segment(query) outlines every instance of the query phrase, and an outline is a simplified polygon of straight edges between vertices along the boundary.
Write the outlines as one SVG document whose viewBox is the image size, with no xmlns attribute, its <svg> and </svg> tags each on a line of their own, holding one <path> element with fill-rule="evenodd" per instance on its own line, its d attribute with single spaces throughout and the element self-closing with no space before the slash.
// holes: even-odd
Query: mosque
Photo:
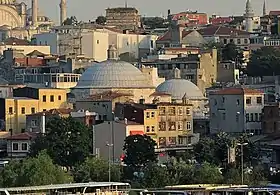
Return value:
<svg viewBox="0 0 280 195">
<path fill-rule="evenodd" d="M 114 92 L 122 94 L 129 94 L 131 97 L 131 101 L 138 103 L 144 100 L 145 103 L 153 103 L 155 99 L 160 102 L 167 102 L 182 103 L 183 99 L 187 100 L 191 104 L 193 105 L 193 111 L 203 111 L 207 101 L 203 94 L 197 86 L 190 81 L 179 78 L 180 73 L 178 69 L 175 72 L 175 79 L 167 80 L 158 77 L 157 69 L 152 67 L 143 67 L 139 68 L 129 63 L 118 60 L 117 49 L 111 45 L 108 50 L 108 60 L 98 63 L 93 64 L 82 74 L 76 86 L 72 89 L 72 93 L 77 101 L 86 99 L 93 95 L 108 92 Z"/>
<path fill-rule="evenodd" d="M 32 7 L 28 9 L 26 3 L 22 2 L 19 3 L 15 0 L 0 0 L 0 31 L 1 35 L 0 39 L 3 40 L 9 37 L 14 37 L 22 39 L 30 39 L 33 34 L 48 31 L 50 27 L 54 25 L 54 22 L 49 18 L 40 12 L 38 4 L 38 0 L 32 0 Z M 62 23 L 66 18 L 66 0 L 61 0 L 60 7 L 60 22 Z"/>
</svg>

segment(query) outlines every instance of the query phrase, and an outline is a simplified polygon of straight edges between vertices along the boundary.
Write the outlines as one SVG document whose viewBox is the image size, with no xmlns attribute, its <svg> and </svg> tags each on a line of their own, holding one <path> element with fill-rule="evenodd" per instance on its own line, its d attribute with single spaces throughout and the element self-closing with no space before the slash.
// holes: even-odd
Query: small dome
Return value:
<svg viewBox="0 0 280 195">
<path fill-rule="evenodd" d="M 136 67 L 129 63 L 121 61 L 113 60 L 108 60 L 103 62 L 97 63 L 93 63 L 91 67 L 90 67 L 83 73 L 78 82 L 76 89 L 87 88 L 91 89 L 98 88 L 148 88 L 152 87 L 147 80 L 143 73 Z"/>
<path fill-rule="evenodd" d="M 10 5 L 14 5 L 15 4 L 15 0 L 0 0 L 0 4 Z"/>
<path fill-rule="evenodd" d="M 182 99 L 184 96 L 185 95 L 187 99 L 205 99 L 205 98 L 199 88 L 193 83 L 187 80 L 183 79 L 170 79 L 172 80 L 168 80 L 160 84 L 156 89 L 157 92 L 163 92 L 171 95 L 172 97 L 172 99 L 178 100 L 182 100 Z"/>
</svg>

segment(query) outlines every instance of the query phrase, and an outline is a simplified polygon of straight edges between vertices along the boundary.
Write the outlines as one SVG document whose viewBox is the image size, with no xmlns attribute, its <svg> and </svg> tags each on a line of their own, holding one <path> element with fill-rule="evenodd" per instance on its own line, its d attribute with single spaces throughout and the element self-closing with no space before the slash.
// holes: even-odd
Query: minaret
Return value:
<svg viewBox="0 0 280 195">
<path fill-rule="evenodd" d="M 253 33 L 253 22 L 254 12 L 252 7 L 251 0 L 247 0 L 246 4 L 246 8 L 244 16 L 245 18 L 245 25 L 246 31 L 251 33 L 252 31 Z"/>
<path fill-rule="evenodd" d="M 66 6 L 66 0 L 61 0 L 59 7 L 60 5 L 60 25 L 63 25 L 63 22 L 67 19 L 67 15 L 66 10 L 67 9 Z"/>
<path fill-rule="evenodd" d="M 266 13 L 266 0 L 264 0 L 263 7 L 263 16 L 264 16 L 268 15 Z"/>
<path fill-rule="evenodd" d="M 35 27 L 37 27 L 38 11 L 38 0 L 32 0 L 32 25 Z"/>
</svg>

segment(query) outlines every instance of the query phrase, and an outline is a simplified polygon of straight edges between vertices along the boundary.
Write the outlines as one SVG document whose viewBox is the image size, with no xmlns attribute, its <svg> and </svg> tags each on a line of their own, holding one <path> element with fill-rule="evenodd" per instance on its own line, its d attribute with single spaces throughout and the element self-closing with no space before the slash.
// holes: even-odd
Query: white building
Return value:
<svg viewBox="0 0 280 195">
<path fill-rule="evenodd" d="M 210 133 L 216 133 L 221 131 L 229 133 L 241 133 L 245 132 L 248 133 L 261 134 L 261 115 L 264 104 L 264 93 L 257 90 L 245 88 L 227 88 L 209 94 L 210 114 Z"/>
</svg>

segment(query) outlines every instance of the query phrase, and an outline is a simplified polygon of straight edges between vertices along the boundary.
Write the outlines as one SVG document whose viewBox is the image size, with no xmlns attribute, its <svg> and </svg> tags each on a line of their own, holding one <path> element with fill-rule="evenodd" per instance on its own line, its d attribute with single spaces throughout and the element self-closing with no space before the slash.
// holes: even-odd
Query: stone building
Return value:
<svg viewBox="0 0 280 195">
<path fill-rule="evenodd" d="M 106 9 L 106 22 L 107 26 L 110 26 L 125 30 L 127 29 L 134 30 L 139 29 L 137 28 L 141 26 L 139 11 L 135 8 L 129 7 L 120 7 L 118 8 L 110 8 Z"/>
<path fill-rule="evenodd" d="M 198 86 L 200 90 L 204 93 L 206 88 L 211 87 L 213 83 L 215 83 L 217 79 L 217 51 L 218 50 L 214 49 L 210 51 L 202 51 L 198 54 L 183 55 L 180 57 L 175 58 L 171 58 L 171 60 L 162 60 L 144 61 L 141 63 L 145 66 L 149 66 L 158 68 L 158 72 L 160 77 L 164 77 L 166 79 L 171 79 L 175 78 L 176 73 L 174 72 L 179 71 L 177 74 L 179 78 L 186 79 L 191 81 Z"/>
</svg>

